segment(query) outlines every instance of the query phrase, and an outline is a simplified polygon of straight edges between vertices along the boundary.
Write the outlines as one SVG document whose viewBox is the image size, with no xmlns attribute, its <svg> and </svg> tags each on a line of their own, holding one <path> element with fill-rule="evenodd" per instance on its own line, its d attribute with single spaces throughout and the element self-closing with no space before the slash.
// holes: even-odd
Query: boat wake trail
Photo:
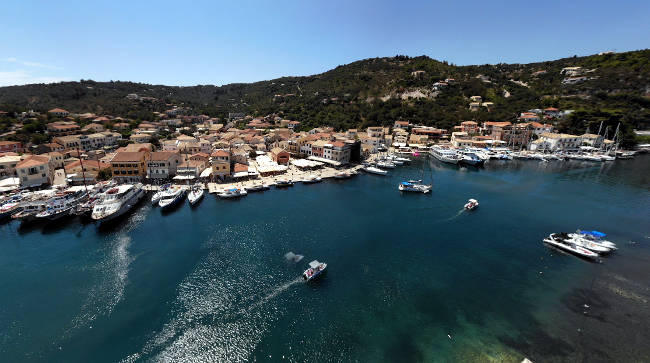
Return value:
<svg viewBox="0 0 650 363">
<path fill-rule="evenodd" d="M 274 289 L 267 295 L 258 301 L 250 305 L 247 309 L 243 310 L 245 312 L 249 312 L 254 309 L 264 304 L 275 297 L 279 294 L 287 290 L 292 286 L 299 283 L 303 282 L 302 276 L 297 278 Z"/>
<path fill-rule="evenodd" d="M 463 207 L 462 209 L 458 211 L 455 215 L 445 220 L 446 221 L 451 221 L 459 217 L 465 210 Z"/>
</svg>

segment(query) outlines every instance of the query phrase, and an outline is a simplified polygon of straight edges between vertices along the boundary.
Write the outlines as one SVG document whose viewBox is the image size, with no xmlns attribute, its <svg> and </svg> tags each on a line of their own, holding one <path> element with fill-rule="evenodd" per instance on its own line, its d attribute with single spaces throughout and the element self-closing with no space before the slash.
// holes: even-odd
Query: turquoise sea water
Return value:
<svg viewBox="0 0 650 363">
<path fill-rule="evenodd" d="M 193 210 L 186 204 L 165 215 L 145 202 L 125 219 L 107 229 L 75 219 L 48 225 L 22 226 L 14 221 L 0 225 L 0 355 L 3 361 L 29 361 L 102 362 L 162 360 L 181 361 L 520 361 L 525 356 L 537 361 L 566 361 L 604 344 L 568 335 L 567 293 L 576 288 L 591 288 L 596 274 L 648 254 L 650 230 L 650 156 L 640 156 L 634 159 L 610 163 L 517 161 L 492 162 L 483 169 L 452 167 L 424 158 L 390 172 L 389 176 L 360 175 L 346 181 L 333 181 L 250 194 L 241 200 L 220 200 L 210 194 Z M 607 231 L 621 250 L 599 263 L 589 263 L 545 247 L 540 240 L 551 232 L 570 231 L 583 227 Z M 398 181 L 433 177 L 434 191 L 429 195 L 400 194 L 397 190 Z M 319 280 L 305 285 L 299 276 L 313 258 L 329 263 L 328 273 Z M 620 349 L 624 361 L 642 357 L 636 342 L 623 340 L 609 350 Z M 481 207 L 471 213 L 461 209 L 468 198 L 478 198 Z M 283 257 L 289 251 L 306 256 L 296 264 Z"/>
</svg>

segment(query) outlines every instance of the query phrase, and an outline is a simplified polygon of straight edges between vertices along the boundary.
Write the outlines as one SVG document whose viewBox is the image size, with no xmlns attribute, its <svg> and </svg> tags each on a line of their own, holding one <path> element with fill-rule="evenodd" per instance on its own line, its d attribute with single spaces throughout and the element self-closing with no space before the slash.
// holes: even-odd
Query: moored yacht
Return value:
<svg viewBox="0 0 650 363">
<path fill-rule="evenodd" d="M 322 274 L 326 271 L 327 265 L 326 263 L 322 263 L 316 260 L 309 262 L 309 268 L 303 272 L 303 279 L 308 282 L 316 278 Z"/>
<path fill-rule="evenodd" d="M 397 165 L 390 161 L 380 161 L 376 163 L 376 166 L 380 168 L 387 168 L 392 169 L 396 167 L 396 166 Z"/>
<path fill-rule="evenodd" d="M 482 159 L 477 155 L 474 152 L 461 150 L 460 152 L 459 150 L 460 158 L 459 163 L 465 165 L 479 167 L 484 165 L 485 161 L 486 160 Z"/>
<path fill-rule="evenodd" d="M 165 192 L 159 200 L 158 205 L 163 209 L 169 209 L 181 202 L 185 196 L 185 189 L 178 187 L 173 187 L 165 191 Z"/>
<path fill-rule="evenodd" d="M 151 199 L 152 205 L 158 205 L 158 204 L 160 200 L 169 188 L 171 188 L 171 184 L 166 184 L 162 186 L 161 186 L 157 192 L 153 194 L 152 198 Z"/>
<path fill-rule="evenodd" d="M 433 156 L 440 161 L 447 163 L 454 164 L 458 164 L 460 158 L 454 150 L 447 148 L 439 146 L 431 146 L 429 153 Z"/>
<path fill-rule="evenodd" d="M 294 182 L 292 180 L 288 179 L 278 179 L 275 184 L 276 188 L 281 188 L 293 186 Z"/>
<path fill-rule="evenodd" d="M 142 198 L 146 194 L 141 183 L 136 184 L 123 184 L 110 189 L 106 192 L 100 202 L 97 203 L 93 208 L 91 216 L 92 219 L 103 223 L 114 219 L 124 214 L 133 208 Z"/>
<path fill-rule="evenodd" d="M 257 184 L 255 184 L 251 186 L 245 188 L 247 192 L 253 192 L 262 191 L 270 189 L 269 185 L 261 183 Z"/>
<path fill-rule="evenodd" d="M 353 175 L 357 175 L 353 172 L 350 172 L 343 171 L 336 173 L 334 176 L 335 179 L 346 179 L 352 177 Z"/>
</svg>

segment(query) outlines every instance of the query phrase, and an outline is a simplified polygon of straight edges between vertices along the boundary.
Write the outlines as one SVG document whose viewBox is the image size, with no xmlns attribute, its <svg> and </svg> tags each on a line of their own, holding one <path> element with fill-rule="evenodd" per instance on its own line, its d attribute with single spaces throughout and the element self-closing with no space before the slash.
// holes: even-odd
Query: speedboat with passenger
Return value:
<svg viewBox="0 0 650 363">
<path fill-rule="evenodd" d="M 578 229 L 575 234 L 568 234 L 575 238 L 582 238 L 592 242 L 594 242 L 611 249 L 618 249 L 615 243 L 604 239 L 608 234 L 594 230 L 589 231 L 585 230 Z"/>
<path fill-rule="evenodd" d="M 570 253 L 579 257 L 585 258 L 593 260 L 599 256 L 598 254 L 586 248 L 580 246 L 575 243 L 573 239 L 569 237 L 566 233 L 551 233 L 548 237 L 543 239 L 544 242 L 563 251 Z"/>
<path fill-rule="evenodd" d="M 303 272 L 303 279 L 308 282 L 316 278 L 321 275 L 326 271 L 327 265 L 326 263 L 322 263 L 316 260 L 309 262 L 309 268 Z"/>
<path fill-rule="evenodd" d="M 407 181 L 401 182 L 398 186 L 398 190 L 404 192 L 415 192 L 428 193 L 431 191 L 432 187 L 431 185 L 422 184 L 420 180 L 416 181 L 410 180 L 412 181 Z"/>
<path fill-rule="evenodd" d="M 479 202 L 475 199 L 469 199 L 467 203 L 463 207 L 467 210 L 472 210 L 476 209 L 479 205 Z"/>
</svg>

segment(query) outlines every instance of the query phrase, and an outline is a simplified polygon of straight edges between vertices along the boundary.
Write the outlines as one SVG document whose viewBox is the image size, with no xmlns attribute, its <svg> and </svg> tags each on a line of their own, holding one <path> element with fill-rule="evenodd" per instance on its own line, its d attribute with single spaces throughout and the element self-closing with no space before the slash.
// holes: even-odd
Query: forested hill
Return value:
<svg viewBox="0 0 650 363">
<path fill-rule="evenodd" d="M 520 112 L 535 108 L 553 107 L 577 110 L 561 127 L 568 131 L 584 131 L 587 125 L 607 121 L 611 123 L 624 122 L 626 128 L 647 128 L 650 117 L 650 50 L 567 58 L 537 63 L 457 66 L 423 56 L 414 58 L 403 56 L 367 59 L 340 66 L 321 74 L 301 77 L 288 77 L 247 84 L 230 84 L 219 87 L 207 85 L 184 87 L 153 85 L 128 82 L 96 82 L 88 80 L 50 84 L 36 84 L 0 88 L 0 110 L 13 111 L 32 109 L 40 111 L 61 107 L 75 113 L 90 112 L 142 119 L 152 118 L 151 111 L 162 111 L 173 105 L 189 106 L 195 113 L 222 116 L 229 112 L 244 112 L 255 115 L 278 114 L 285 118 L 302 121 L 304 127 L 327 125 L 342 128 L 392 124 L 397 119 L 448 128 L 462 120 L 479 120 L 514 121 Z M 576 84 L 562 84 L 567 75 L 560 73 L 564 67 L 582 67 L 584 72 Z M 478 95 L 494 105 L 489 109 L 483 106 L 479 112 L 469 112 L 469 97 Z M 126 96 L 133 93 L 156 100 L 130 100 Z M 447 86 L 433 87 L 436 82 L 454 79 Z"/>
</svg>

